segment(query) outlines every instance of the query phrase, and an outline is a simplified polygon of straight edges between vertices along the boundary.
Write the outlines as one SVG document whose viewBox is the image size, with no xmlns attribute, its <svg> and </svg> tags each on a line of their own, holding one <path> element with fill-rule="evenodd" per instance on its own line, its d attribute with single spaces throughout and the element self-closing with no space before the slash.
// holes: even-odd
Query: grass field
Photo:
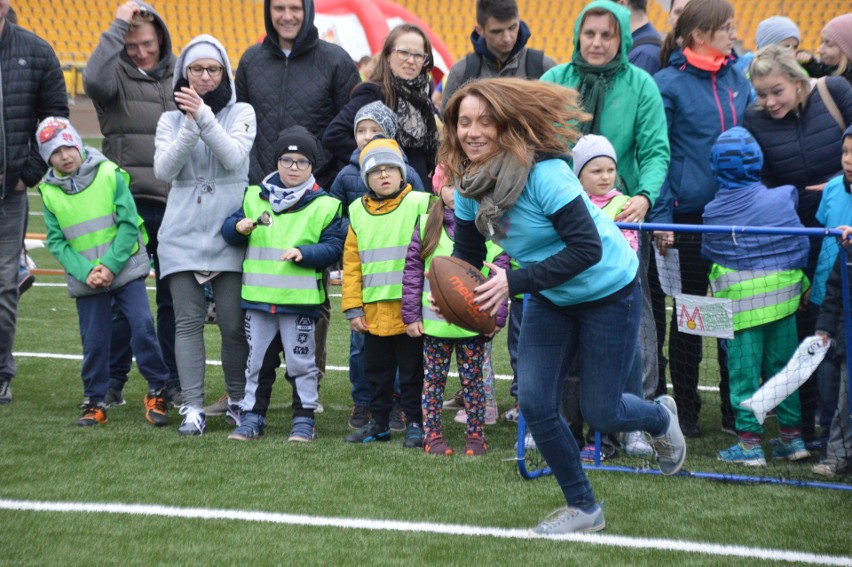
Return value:
<svg viewBox="0 0 852 567">
<path fill-rule="evenodd" d="M 594 471 L 588 473 L 606 512 L 607 530 L 600 536 L 571 537 L 564 541 L 529 540 L 523 532 L 563 502 L 552 477 L 525 482 L 518 476 L 513 457 L 514 425 L 502 421 L 487 429 L 491 450 L 485 458 L 437 458 L 402 448 L 399 436 L 386 445 L 355 446 L 343 443 L 349 400 L 347 372 L 348 332 L 335 297 L 329 347 L 329 371 L 321 386 L 325 413 L 318 415 L 318 440 L 310 445 L 286 442 L 290 424 L 289 389 L 283 379 L 276 385 L 266 438 L 250 445 L 225 439 L 230 429 L 221 418 L 209 418 L 206 436 L 186 439 L 175 434 L 179 418 L 174 412 L 170 426 L 156 430 L 143 419 L 144 380 L 134 371 L 127 389 L 128 405 L 111 411 L 108 425 L 88 431 L 73 426 L 82 396 L 78 358 L 55 355 L 80 355 L 75 309 L 58 277 L 44 277 L 22 298 L 15 351 L 19 354 L 14 404 L 0 407 L 0 565 L 152 564 L 157 565 L 225 563 L 325 565 L 342 564 L 408 565 L 449 564 L 752 565 L 777 561 L 852 565 L 852 493 Z M 691 446 L 686 468 L 699 471 L 715 466 L 712 454 L 730 438 L 713 433 Z M 207 377 L 207 400 L 218 398 L 224 389 L 221 367 L 210 365 Z M 503 335 L 494 347 L 496 373 L 510 374 Z M 463 445 L 463 427 L 447 418 L 447 436 L 456 449 Z M 207 326 L 207 359 L 218 360 L 217 331 Z M 39 267 L 58 267 L 43 249 L 32 253 Z M 499 381 L 498 392 L 501 410 L 509 405 L 508 381 Z M 29 231 L 42 232 L 41 217 L 33 215 Z M 705 407 L 718 407 L 718 399 L 707 393 Z M 32 197 L 33 212 L 40 210 L 37 197 Z M 85 511 L 68 503 L 91 504 Z"/>
</svg>

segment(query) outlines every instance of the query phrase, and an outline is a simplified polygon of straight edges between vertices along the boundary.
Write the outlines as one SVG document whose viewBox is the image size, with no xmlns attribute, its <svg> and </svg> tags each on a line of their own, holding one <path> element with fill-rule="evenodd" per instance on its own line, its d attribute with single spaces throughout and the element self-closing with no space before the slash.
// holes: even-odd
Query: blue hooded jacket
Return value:
<svg viewBox="0 0 852 567">
<path fill-rule="evenodd" d="M 715 197 L 705 207 L 703 217 L 704 225 L 802 228 L 802 224 L 796 212 L 798 198 L 796 188 L 790 185 L 768 188 L 760 182 L 763 163 L 763 153 L 752 135 L 743 127 L 735 127 L 720 135 L 711 149 L 710 163 L 718 188 Z M 809 240 L 807 236 L 781 235 L 723 234 L 705 233 L 702 238 L 702 255 L 712 262 L 730 269 L 779 271 L 804 268 L 807 263 Z"/>
<path fill-rule="evenodd" d="M 669 65 L 654 75 L 662 96 L 666 114 L 671 152 L 671 161 L 667 176 L 650 218 L 653 222 L 672 223 L 674 214 L 701 214 L 705 206 L 714 197 L 716 185 L 710 166 L 710 150 L 720 133 L 741 124 L 746 108 L 754 101 L 750 84 L 734 67 L 734 55 L 716 72 L 702 70 L 690 64 L 682 52 L 678 49 L 669 57 Z"/>
</svg>

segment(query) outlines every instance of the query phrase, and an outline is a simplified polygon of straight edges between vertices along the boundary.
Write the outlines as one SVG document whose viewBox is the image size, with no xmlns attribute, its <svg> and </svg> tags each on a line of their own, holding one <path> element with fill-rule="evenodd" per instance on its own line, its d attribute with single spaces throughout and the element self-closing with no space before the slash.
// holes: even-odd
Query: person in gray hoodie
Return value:
<svg viewBox="0 0 852 567">
<path fill-rule="evenodd" d="M 107 158 L 116 163 L 131 175 L 130 190 L 150 238 L 147 248 L 153 260 L 156 273 L 157 335 L 170 375 L 167 398 L 179 405 L 179 386 L 174 351 L 174 312 L 168 286 L 159 276 L 158 233 L 164 214 L 169 184 L 155 178 L 153 170 L 154 139 L 160 114 L 176 109 L 171 91 L 175 59 L 168 27 L 154 8 L 142 1 L 129 0 L 120 4 L 108 29 L 101 34 L 99 42 L 83 72 L 84 91 L 93 101 L 104 139 L 102 149 Z M 114 309 L 112 350 L 110 368 L 110 387 L 107 404 L 120 405 L 124 402 L 122 392 L 131 368 L 130 326 L 119 310 Z"/>
<path fill-rule="evenodd" d="M 176 325 L 176 359 L 183 396 L 181 435 L 201 435 L 205 430 L 204 398 L 205 352 L 203 329 L 207 310 L 203 283 L 211 282 L 217 305 L 217 321 L 222 337 L 221 353 L 229 405 L 228 416 L 233 423 L 239 424 L 238 401 L 244 396 L 246 363 L 248 351 L 243 324 L 244 316 L 240 304 L 241 275 L 244 250 L 227 244 L 220 234 L 222 223 L 241 205 L 244 191 L 248 183 L 249 156 L 256 133 L 255 111 L 249 104 L 237 103 L 230 63 L 225 49 L 217 39 L 208 35 L 200 35 L 191 40 L 177 59 L 174 75 L 174 98 L 179 110 L 164 113 L 159 120 L 155 142 L 154 171 L 157 178 L 172 183 L 159 236 L 160 275 L 168 281 L 174 302 Z"/>
</svg>

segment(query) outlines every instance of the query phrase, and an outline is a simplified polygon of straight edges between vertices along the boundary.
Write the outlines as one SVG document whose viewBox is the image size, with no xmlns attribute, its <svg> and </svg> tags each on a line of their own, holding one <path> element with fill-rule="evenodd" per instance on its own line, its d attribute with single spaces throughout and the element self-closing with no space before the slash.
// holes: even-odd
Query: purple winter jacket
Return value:
<svg viewBox="0 0 852 567">
<path fill-rule="evenodd" d="M 411 242 L 408 248 L 403 275 L 402 316 L 403 321 L 406 325 L 422 320 L 422 295 L 425 277 L 424 272 L 424 262 L 420 255 L 421 249 L 420 230 L 419 223 L 415 228 Z M 445 207 L 444 216 L 444 226 L 450 238 L 454 238 L 455 219 L 453 210 Z M 504 302 L 498 311 L 496 321 L 498 328 L 504 328 L 508 314 L 508 303 Z M 510 258 L 504 251 L 494 259 L 494 264 L 506 270 L 510 270 Z"/>
</svg>

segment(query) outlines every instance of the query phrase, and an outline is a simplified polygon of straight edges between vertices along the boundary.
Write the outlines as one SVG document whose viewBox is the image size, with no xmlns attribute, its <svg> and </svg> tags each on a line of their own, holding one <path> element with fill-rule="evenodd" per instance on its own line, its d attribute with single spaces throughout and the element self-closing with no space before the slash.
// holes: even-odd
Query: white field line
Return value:
<svg viewBox="0 0 852 567">
<path fill-rule="evenodd" d="M 38 352 L 14 352 L 12 356 L 26 358 L 58 359 L 71 360 L 82 360 L 82 355 L 72 354 L 65 354 Z M 349 372 L 349 366 L 341 366 L 327 365 L 325 369 L 334 371 Z M 494 374 L 497 380 L 511 381 L 514 378 L 510 375 Z M 709 391 L 718 392 L 718 387 L 708 386 L 698 386 L 699 391 Z M 212 366 L 222 366 L 221 360 L 206 360 L 206 364 Z M 450 372 L 449 376 L 458 376 L 458 372 Z"/>
<path fill-rule="evenodd" d="M 694 553 L 706 555 L 736 557 L 819 565 L 852 566 L 852 558 L 848 557 L 814 554 L 805 552 L 654 538 L 650 539 L 615 535 L 570 534 L 547 537 L 537 536 L 524 529 L 510 529 L 478 526 L 354 518 L 329 517 L 255 511 L 199 508 L 183 508 L 170 506 L 110 503 L 60 502 L 31 501 L 0 499 L 0 509 L 17 511 L 89 513 L 99 513 L 212 520 L 228 520 L 289 525 L 401 532 L 527 540 L 532 539 L 560 540 L 601 546 Z"/>
</svg>

